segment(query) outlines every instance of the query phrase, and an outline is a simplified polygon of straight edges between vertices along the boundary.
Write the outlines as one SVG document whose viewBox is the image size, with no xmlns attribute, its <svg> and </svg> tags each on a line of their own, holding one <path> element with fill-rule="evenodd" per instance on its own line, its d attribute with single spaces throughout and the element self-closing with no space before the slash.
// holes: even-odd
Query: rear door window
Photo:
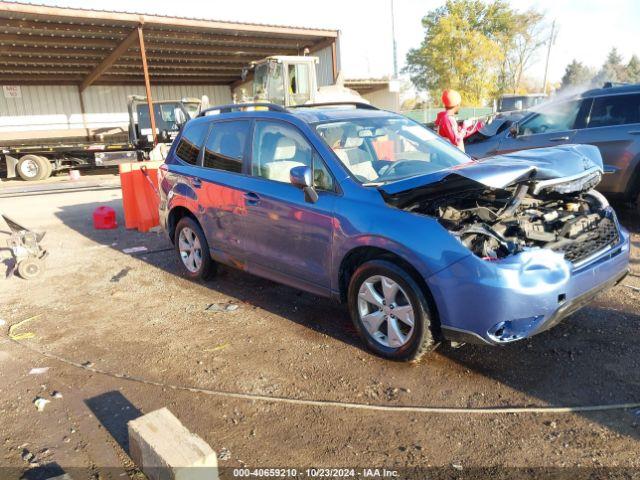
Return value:
<svg viewBox="0 0 640 480">
<path fill-rule="evenodd" d="M 640 123 L 640 94 L 632 95 L 616 95 L 599 97 L 594 99 L 593 105 L 589 119 L 588 128 L 593 128 Z"/>
<path fill-rule="evenodd" d="M 239 120 L 237 121 L 228 121 L 215 123 L 213 124 L 205 145 L 203 160 L 203 167 L 237 173 L 241 173 L 250 129 L 250 121 L 246 120 Z"/>
<path fill-rule="evenodd" d="M 183 161 L 190 164 L 195 165 L 197 164 L 200 150 L 209 127 L 209 123 L 205 122 L 198 122 L 191 125 L 187 124 L 176 149 L 176 155 Z"/>
</svg>

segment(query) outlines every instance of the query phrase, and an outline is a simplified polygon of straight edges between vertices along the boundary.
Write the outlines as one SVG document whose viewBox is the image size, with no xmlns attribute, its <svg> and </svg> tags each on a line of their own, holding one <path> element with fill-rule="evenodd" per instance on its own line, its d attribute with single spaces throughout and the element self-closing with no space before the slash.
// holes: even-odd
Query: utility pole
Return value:
<svg viewBox="0 0 640 480">
<path fill-rule="evenodd" d="M 398 71 L 397 52 L 397 48 L 395 32 L 395 28 L 394 5 L 394 0 L 390 0 L 391 6 L 391 29 L 392 33 L 393 51 L 393 57 L 394 79 L 398 79 Z"/>
<path fill-rule="evenodd" d="M 543 93 L 546 94 L 547 92 L 547 88 L 548 72 L 551 50 L 552 46 L 555 41 L 555 37 L 556 33 L 555 28 L 556 20 L 555 22 L 555 18 L 552 23 L 551 31 L 549 39 L 548 48 L 546 59 L 544 74 L 543 87 Z"/>
</svg>

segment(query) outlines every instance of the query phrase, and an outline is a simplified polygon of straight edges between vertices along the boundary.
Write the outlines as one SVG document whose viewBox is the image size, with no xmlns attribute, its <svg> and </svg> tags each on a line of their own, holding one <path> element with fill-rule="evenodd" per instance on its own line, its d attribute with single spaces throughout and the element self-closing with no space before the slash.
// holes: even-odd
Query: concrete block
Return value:
<svg viewBox="0 0 640 480">
<path fill-rule="evenodd" d="M 150 480 L 218 480 L 217 459 L 216 454 L 206 442 L 196 435 L 192 433 L 165 407 L 128 422 L 128 427 L 130 455 L 133 460 L 143 471 Z"/>
</svg>

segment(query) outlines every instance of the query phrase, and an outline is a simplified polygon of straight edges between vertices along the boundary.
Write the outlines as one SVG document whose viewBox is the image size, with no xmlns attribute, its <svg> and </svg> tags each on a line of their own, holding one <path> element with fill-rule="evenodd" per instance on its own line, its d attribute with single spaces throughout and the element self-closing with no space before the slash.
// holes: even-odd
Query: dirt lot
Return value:
<svg viewBox="0 0 640 480">
<path fill-rule="evenodd" d="M 512 406 L 577 406 L 640 402 L 640 293 L 629 286 L 640 288 L 640 228 L 637 218 L 626 212 L 622 221 L 634 232 L 633 268 L 635 274 L 554 329 L 529 340 L 502 348 L 467 346 L 458 349 L 442 346 L 415 365 L 385 361 L 364 351 L 343 306 L 229 269 L 205 285 L 181 277 L 177 257 L 161 234 L 142 234 L 126 230 L 94 231 L 91 225 L 91 211 L 101 204 L 115 207 L 122 222 L 120 190 L 112 189 L 66 193 L 24 195 L 0 199 L 0 210 L 35 228 L 46 230 L 47 270 L 41 278 L 27 282 L 16 277 L 0 280 L 0 319 L 5 320 L 0 341 L 0 478 L 47 478 L 65 470 L 77 478 L 142 478 L 127 456 L 126 421 L 165 405 L 190 429 L 206 440 L 220 454 L 220 467 L 339 467 L 400 469 L 400 477 L 426 478 L 428 467 L 446 467 L 427 473 L 473 478 L 487 472 L 498 473 L 493 467 L 533 468 L 527 476 L 550 466 L 575 477 L 597 467 L 617 467 L 629 470 L 595 470 L 605 477 L 615 472 L 640 476 L 640 408 L 602 412 L 489 414 L 382 411 L 276 403 L 213 394 L 222 391 L 301 399 L 330 400 L 391 406 L 481 407 Z M 16 342 L 8 338 L 9 325 L 31 318 L 13 332 L 35 334 Z M 41 413 L 32 404 L 37 395 L 51 401 Z M 144 245 L 149 251 L 125 255 L 123 248 Z M 39 376 L 28 373 L 34 367 L 50 367 Z M 222 478 L 232 478 L 232 470 L 223 470 Z M 508 477 L 525 470 L 506 470 Z"/>
</svg>

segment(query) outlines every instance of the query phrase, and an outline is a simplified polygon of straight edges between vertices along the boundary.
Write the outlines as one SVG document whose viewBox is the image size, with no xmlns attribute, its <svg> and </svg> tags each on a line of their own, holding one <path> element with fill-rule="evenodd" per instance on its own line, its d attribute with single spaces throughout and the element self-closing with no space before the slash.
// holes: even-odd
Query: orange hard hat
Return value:
<svg viewBox="0 0 640 480">
<path fill-rule="evenodd" d="M 445 107 L 453 107 L 457 106 L 461 104 L 461 95 L 457 91 L 448 89 L 443 91 L 442 96 L 442 101 Z"/>
</svg>

